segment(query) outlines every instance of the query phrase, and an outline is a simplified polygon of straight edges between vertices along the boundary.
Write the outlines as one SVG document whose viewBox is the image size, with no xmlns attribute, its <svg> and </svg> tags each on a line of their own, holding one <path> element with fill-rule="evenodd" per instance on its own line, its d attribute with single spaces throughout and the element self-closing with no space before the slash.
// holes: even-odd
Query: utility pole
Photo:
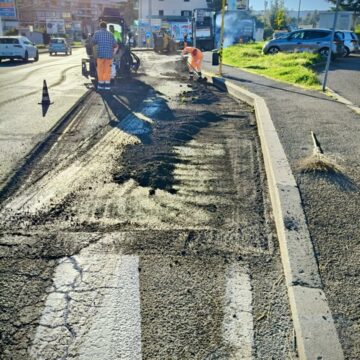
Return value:
<svg viewBox="0 0 360 360">
<path fill-rule="evenodd" d="M 324 91 L 326 90 L 326 86 L 328 75 L 331 58 L 332 51 L 332 47 L 334 39 L 337 21 L 338 12 L 339 6 L 339 0 L 337 0 L 333 26 L 332 31 L 332 33 L 330 41 L 328 54 L 325 72 L 322 87 L 322 91 Z"/>
<path fill-rule="evenodd" d="M 225 10 L 226 0 L 222 0 L 222 18 L 221 29 L 220 46 L 220 50 L 219 57 L 220 55 L 219 70 L 219 75 L 222 76 L 223 55 L 224 36 L 224 26 Z"/>
<path fill-rule="evenodd" d="M 301 4 L 301 0 L 299 0 L 298 14 L 297 17 L 297 27 L 299 30 L 300 16 Z"/>
</svg>

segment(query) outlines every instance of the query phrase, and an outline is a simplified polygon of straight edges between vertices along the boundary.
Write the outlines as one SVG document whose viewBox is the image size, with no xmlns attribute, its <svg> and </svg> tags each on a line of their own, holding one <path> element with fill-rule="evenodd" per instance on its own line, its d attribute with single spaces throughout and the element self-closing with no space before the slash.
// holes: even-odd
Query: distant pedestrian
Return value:
<svg viewBox="0 0 360 360">
<path fill-rule="evenodd" d="M 189 52 L 190 56 L 190 57 L 188 61 L 190 80 L 193 80 L 195 70 L 198 74 L 200 78 L 201 76 L 201 70 L 202 66 L 203 54 L 199 49 L 192 47 L 187 47 L 183 49 L 182 54 L 184 55 Z"/>
<path fill-rule="evenodd" d="M 113 34 L 109 31 L 107 31 L 107 26 L 106 22 L 100 22 L 100 30 L 96 31 L 93 38 L 93 44 L 97 46 L 97 64 L 98 86 L 98 90 L 110 90 L 111 74 L 112 62 L 114 51 L 118 46 Z"/>
</svg>

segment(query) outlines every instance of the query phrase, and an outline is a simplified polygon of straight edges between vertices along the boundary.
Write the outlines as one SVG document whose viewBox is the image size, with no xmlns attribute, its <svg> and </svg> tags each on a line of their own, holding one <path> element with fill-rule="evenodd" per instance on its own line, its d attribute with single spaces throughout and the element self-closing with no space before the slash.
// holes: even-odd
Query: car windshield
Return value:
<svg viewBox="0 0 360 360">
<path fill-rule="evenodd" d="M 53 44 L 63 44 L 64 42 L 64 40 L 62 39 L 52 39 L 51 42 Z"/>
</svg>

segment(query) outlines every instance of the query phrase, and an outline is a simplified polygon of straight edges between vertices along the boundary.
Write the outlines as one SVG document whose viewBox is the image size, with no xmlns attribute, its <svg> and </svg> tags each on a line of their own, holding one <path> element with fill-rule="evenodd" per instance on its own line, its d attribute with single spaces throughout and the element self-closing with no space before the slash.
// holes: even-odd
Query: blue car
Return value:
<svg viewBox="0 0 360 360">
<path fill-rule="evenodd" d="M 53 54 L 57 55 L 57 53 L 63 53 L 66 55 L 72 54 L 72 50 L 70 45 L 67 43 L 66 39 L 62 38 L 53 38 L 50 40 L 49 49 L 49 53 L 51 57 Z"/>
</svg>

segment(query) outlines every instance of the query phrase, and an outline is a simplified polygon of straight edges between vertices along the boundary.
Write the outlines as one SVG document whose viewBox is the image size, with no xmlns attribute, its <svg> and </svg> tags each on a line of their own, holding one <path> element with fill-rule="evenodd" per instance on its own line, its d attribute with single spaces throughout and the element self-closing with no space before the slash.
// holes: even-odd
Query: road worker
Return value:
<svg viewBox="0 0 360 360">
<path fill-rule="evenodd" d="M 116 41 L 116 42 L 121 43 L 122 41 L 122 35 L 119 31 L 115 30 L 114 25 L 109 25 L 109 30 L 113 35 Z"/>
<path fill-rule="evenodd" d="M 114 53 L 118 46 L 113 34 L 109 31 L 107 31 L 107 26 L 106 22 L 100 22 L 100 30 L 96 31 L 93 38 L 92 43 L 97 46 L 96 57 L 97 64 L 98 86 L 98 90 L 110 90 L 111 76 L 112 62 Z"/>
<path fill-rule="evenodd" d="M 187 47 L 183 49 L 182 54 L 184 55 L 188 53 L 190 54 L 190 56 L 188 60 L 188 64 L 189 70 L 190 80 L 193 80 L 194 76 L 194 72 L 195 70 L 198 74 L 200 78 L 201 76 L 201 70 L 203 57 L 203 53 L 198 49 L 193 47 Z"/>
</svg>

